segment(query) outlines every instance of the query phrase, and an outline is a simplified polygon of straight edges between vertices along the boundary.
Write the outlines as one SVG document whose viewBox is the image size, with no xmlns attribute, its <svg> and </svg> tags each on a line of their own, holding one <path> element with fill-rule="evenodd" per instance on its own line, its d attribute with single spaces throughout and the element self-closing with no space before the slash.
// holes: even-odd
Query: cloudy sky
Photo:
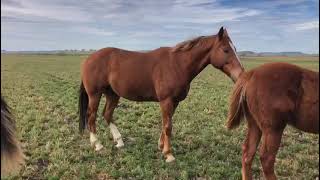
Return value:
<svg viewBox="0 0 320 180">
<path fill-rule="evenodd" d="M 99 49 L 105 47 L 116 47 L 134 50 L 148 50 L 163 46 L 172 46 L 179 42 L 196 36 L 216 34 L 221 26 L 225 26 L 238 50 L 267 51 L 300 51 L 308 53 L 319 53 L 319 0 L 273 0 L 261 1 L 251 0 L 247 1 L 235 0 L 116 0 L 1 0 L 1 48 L 8 50 L 45 50 L 68 49 Z"/>
</svg>

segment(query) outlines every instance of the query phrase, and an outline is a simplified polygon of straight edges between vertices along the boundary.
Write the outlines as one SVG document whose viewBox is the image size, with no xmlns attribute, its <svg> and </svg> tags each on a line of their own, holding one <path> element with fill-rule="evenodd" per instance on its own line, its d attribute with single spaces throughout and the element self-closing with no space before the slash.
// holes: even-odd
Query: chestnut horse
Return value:
<svg viewBox="0 0 320 180">
<path fill-rule="evenodd" d="M 14 172 L 18 171 L 22 164 L 24 163 L 25 157 L 22 151 L 20 146 L 20 142 L 16 139 L 15 132 L 15 122 L 9 109 L 9 107 L 5 101 L 4 100 L 2 96 L 1 97 L 1 176 L 4 176 Z"/>
<path fill-rule="evenodd" d="M 103 147 L 96 136 L 96 127 L 95 122 L 100 99 L 103 93 L 106 98 L 106 102 L 103 114 L 106 121 L 109 126 L 115 142 L 117 142 L 116 148 L 124 145 L 120 134 L 112 119 L 113 112 L 117 105 L 120 97 L 135 101 L 151 101 L 160 102 L 162 114 L 162 131 L 159 140 L 159 149 L 162 150 L 167 162 L 173 161 L 174 157 L 171 152 L 170 141 L 172 126 L 172 117 L 180 101 L 184 100 L 188 93 L 191 81 L 209 64 L 219 69 L 229 76 L 235 81 L 243 69 L 231 40 L 225 28 L 221 27 L 217 35 L 203 36 L 187 41 L 181 43 L 173 47 L 163 47 L 147 52 L 137 52 L 114 48 L 105 48 L 98 51 L 89 56 L 87 60 L 82 64 L 82 81 L 80 89 L 79 103 L 80 121 L 79 127 L 82 134 L 87 123 L 90 134 L 90 141 L 95 150 L 99 150 Z"/>
<path fill-rule="evenodd" d="M 248 128 L 246 139 L 242 147 L 243 152 L 242 159 L 242 175 L 243 179 L 252 179 L 251 169 L 252 161 L 261 138 L 262 136 L 262 143 L 260 147 L 260 158 L 265 178 L 268 179 L 277 179 L 274 170 L 274 165 L 276 156 L 281 140 L 283 132 L 287 124 L 291 125 L 302 131 L 319 134 L 319 73 L 304 69 L 297 66 L 285 63 L 269 63 L 246 72 L 242 73 L 235 85 L 231 96 L 227 126 L 229 129 L 237 127 L 243 117 L 247 120 Z"/>
</svg>

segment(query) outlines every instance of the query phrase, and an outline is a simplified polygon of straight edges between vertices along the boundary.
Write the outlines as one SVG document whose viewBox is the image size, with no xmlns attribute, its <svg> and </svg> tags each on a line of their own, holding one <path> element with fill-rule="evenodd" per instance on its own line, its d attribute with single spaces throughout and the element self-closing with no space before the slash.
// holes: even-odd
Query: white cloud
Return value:
<svg viewBox="0 0 320 180">
<path fill-rule="evenodd" d="M 81 26 L 83 27 L 78 27 L 72 28 L 74 32 L 75 31 L 80 33 L 91 34 L 106 36 L 110 36 L 115 35 L 115 33 L 111 31 L 107 31 L 103 29 L 93 27 L 89 27 Z"/>
<path fill-rule="evenodd" d="M 69 6 L 61 4 L 57 4 L 48 2 L 37 2 L 33 0 L 30 0 L 26 1 L 16 1 L 18 5 L 2 4 L 1 9 L 1 17 L 10 17 L 24 19 L 28 19 L 33 20 L 38 18 L 39 19 L 55 20 L 62 21 L 82 22 L 86 22 L 91 19 L 90 15 L 84 11 L 76 7 Z"/>
<path fill-rule="evenodd" d="M 306 42 L 294 46 L 302 48 L 318 49 L 318 35 L 313 31 L 303 32 L 307 30 L 320 28 L 316 17 L 318 11 L 312 3 L 318 4 L 317 0 L 308 1 L 304 0 L 270 0 L 246 3 L 218 0 L 145 0 L 138 1 L 124 0 L 28 0 L 1 0 L 1 23 L 6 28 L 1 28 L 2 35 L 5 39 L 4 44 L 6 48 L 32 48 L 36 49 L 40 46 L 33 40 L 57 42 L 55 46 L 47 45 L 47 49 L 53 48 L 84 47 L 103 47 L 105 43 L 121 48 L 146 49 L 174 43 L 196 36 L 216 34 L 221 26 L 226 26 L 235 44 L 240 44 L 239 49 L 245 49 L 266 48 L 287 47 L 282 44 L 288 43 L 292 48 L 291 39 L 295 39 L 300 32 L 299 37 Z M 271 45 L 260 40 L 276 39 L 282 42 L 278 45 Z M 311 40 L 317 42 L 312 44 Z"/>
<path fill-rule="evenodd" d="M 261 13 L 261 11 L 255 10 L 251 10 L 233 9 L 226 9 L 224 10 L 219 10 L 215 12 L 217 13 L 212 12 L 211 17 L 208 13 L 208 16 L 204 16 L 200 15 L 201 16 L 196 16 L 188 18 L 180 19 L 183 21 L 193 23 L 206 24 L 219 23 L 228 21 L 239 20 L 240 18 L 257 15 Z"/>
<path fill-rule="evenodd" d="M 154 1 L 138 2 L 132 1 L 128 2 L 124 1 L 102 1 L 98 0 L 92 1 L 68 1 L 48 1 L 30 0 L 26 1 L 18 0 L 11 0 L 2 2 L 1 11 L 1 17 L 9 17 L 21 19 L 37 20 L 41 20 L 45 19 L 49 20 L 77 22 L 94 22 L 98 20 L 105 20 L 107 19 L 117 24 L 119 20 L 126 22 L 145 21 L 148 23 L 160 22 L 183 23 L 190 23 L 207 24 L 218 23 L 226 21 L 238 20 L 240 18 L 261 14 L 261 11 L 255 9 L 243 8 L 225 7 L 214 0 L 200 0 L 194 1 L 180 0 L 172 1 L 166 0 L 160 1 Z"/>
<path fill-rule="evenodd" d="M 115 18 L 118 16 L 115 14 L 108 14 L 101 16 L 106 19 L 110 19 Z"/>
<path fill-rule="evenodd" d="M 159 20 L 163 22 L 190 23 L 206 24 L 219 23 L 227 21 L 239 20 L 240 18 L 259 15 L 262 11 L 254 9 L 245 8 L 229 7 L 225 7 L 215 1 L 204 0 L 194 1 L 179 0 L 175 3 L 170 11 L 166 12 L 166 16 L 161 16 L 157 15 L 156 17 L 148 16 L 151 20 Z"/>
<path fill-rule="evenodd" d="M 255 5 L 261 7 L 265 9 L 274 9 L 280 6 L 297 6 L 309 1 L 310 3 L 310 0 L 267 0 L 265 1 L 258 1 L 252 2 L 252 5 Z M 319 0 L 315 0 L 317 1 Z"/>
<path fill-rule="evenodd" d="M 296 24 L 294 25 L 296 30 L 306 30 L 315 29 L 319 29 L 319 21 L 311 21 L 309 22 L 302 23 Z"/>
</svg>

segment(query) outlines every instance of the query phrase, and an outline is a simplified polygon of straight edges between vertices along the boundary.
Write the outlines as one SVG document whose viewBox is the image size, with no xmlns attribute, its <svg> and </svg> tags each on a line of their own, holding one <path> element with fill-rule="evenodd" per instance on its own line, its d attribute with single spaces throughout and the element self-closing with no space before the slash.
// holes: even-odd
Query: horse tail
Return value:
<svg viewBox="0 0 320 180">
<path fill-rule="evenodd" d="M 83 133 L 87 123 L 87 114 L 88 104 L 89 98 L 88 100 L 88 95 L 84 87 L 83 82 L 81 82 L 79 93 L 79 117 L 80 115 L 79 124 L 79 130 L 82 135 Z"/>
<path fill-rule="evenodd" d="M 1 96 L 1 174 L 4 175 L 8 175 L 9 173 L 13 173 L 19 170 L 20 168 L 24 163 L 25 159 L 25 155 L 24 155 L 20 146 L 20 142 L 16 139 L 15 133 L 16 129 L 15 122 L 10 111 L 9 107 Z"/>
<path fill-rule="evenodd" d="M 248 81 L 251 77 L 252 75 L 252 71 L 250 72 L 244 72 L 237 81 L 233 89 L 232 93 L 230 97 L 229 106 L 229 111 L 227 119 L 227 127 L 228 129 L 232 129 L 238 127 L 241 121 L 245 115 L 245 109 L 246 101 L 245 97 L 246 89 L 246 85 Z"/>
</svg>

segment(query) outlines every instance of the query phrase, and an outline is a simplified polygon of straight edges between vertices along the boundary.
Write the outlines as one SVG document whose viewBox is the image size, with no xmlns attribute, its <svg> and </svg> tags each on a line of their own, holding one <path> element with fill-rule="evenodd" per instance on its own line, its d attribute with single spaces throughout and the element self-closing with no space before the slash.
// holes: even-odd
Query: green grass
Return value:
<svg viewBox="0 0 320 180">
<path fill-rule="evenodd" d="M 192 83 L 189 95 L 178 107 L 173 119 L 173 136 L 172 143 L 173 151 L 177 161 L 171 164 L 166 164 L 161 153 L 157 148 L 157 143 L 160 133 L 161 121 L 159 103 L 136 103 L 121 98 L 119 107 L 115 110 L 114 117 L 120 131 L 124 137 L 125 147 L 119 150 L 115 148 L 109 129 L 101 115 L 104 99 L 101 101 L 97 123 L 99 137 L 105 147 L 101 152 L 95 153 L 90 145 L 88 133 L 80 137 L 78 131 L 78 116 L 77 112 L 78 98 L 78 90 L 80 82 L 80 64 L 87 56 L 69 55 L 65 56 L 49 55 L 1 55 L 1 86 L 2 94 L 12 108 L 17 121 L 19 138 L 23 143 L 23 148 L 29 158 L 19 175 L 8 177 L 8 179 L 67 179 L 190 179 L 199 177 L 207 179 L 241 179 L 241 145 L 244 138 L 246 128 L 245 124 L 233 131 L 228 131 L 225 127 L 229 95 L 233 85 L 232 81 L 219 71 L 209 65 Z M 277 157 L 276 170 L 279 179 L 314 179 L 319 176 L 319 136 L 299 132 L 298 130 L 288 127 L 283 138 L 282 145 Z M 296 59 L 278 58 L 275 60 L 290 61 L 304 67 L 319 71 L 319 59 Z M 251 68 L 272 60 L 272 58 L 242 58 L 247 70 Z M 253 171 L 256 178 L 262 177 L 260 162 L 256 156 L 253 166 Z"/>
</svg>

